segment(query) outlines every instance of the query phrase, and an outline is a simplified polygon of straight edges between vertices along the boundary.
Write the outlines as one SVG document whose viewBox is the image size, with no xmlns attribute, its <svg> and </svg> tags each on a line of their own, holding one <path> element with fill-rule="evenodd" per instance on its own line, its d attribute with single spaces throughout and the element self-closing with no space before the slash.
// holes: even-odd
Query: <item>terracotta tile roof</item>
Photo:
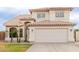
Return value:
<svg viewBox="0 0 79 59">
<path fill-rule="evenodd" d="M 18 25 L 16 25 L 6 25 L 6 27 L 20 27 L 24 25 L 16 26 Z"/>
<path fill-rule="evenodd" d="M 71 7 L 55 7 L 53 8 L 48 8 L 51 10 L 65 10 L 72 11 L 73 8 Z"/>
<path fill-rule="evenodd" d="M 22 21 L 30 21 L 28 20 L 32 21 L 35 21 L 35 19 L 31 17 L 33 16 L 31 15 L 20 15 L 15 18 L 17 18 Z"/>
<path fill-rule="evenodd" d="M 17 19 L 13 19 L 15 20 L 11 20 L 6 23 L 5 26 L 10 27 L 14 27 L 23 26 L 23 22 L 22 22 Z"/>
<path fill-rule="evenodd" d="M 73 8 L 71 7 L 53 7 L 49 8 L 42 8 L 34 9 L 30 9 L 31 14 L 33 12 L 48 12 L 50 10 L 55 10 L 53 11 L 60 10 L 65 10 L 72 11 Z"/>
<path fill-rule="evenodd" d="M 22 21 L 37 21 L 33 18 L 21 18 L 23 19 L 19 19 Z"/>
<path fill-rule="evenodd" d="M 30 9 L 30 12 L 48 12 L 49 10 L 49 8 L 40 8 L 36 9 Z"/>
<path fill-rule="evenodd" d="M 14 26 L 21 25 L 25 24 L 21 21 L 29 22 L 30 21 L 35 21 L 33 22 L 37 21 L 33 18 L 32 17 L 31 15 L 20 15 L 13 18 L 13 19 L 8 21 L 4 23 L 4 25 L 9 27 Z"/>
<path fill-rule="evenodd" d="M 71 22 L 67 21 L 56 21 L 44 20 L 45 21 L 36 22 L 32 24 L 27 25 L 29 26 L 74 26 L 75 24 Z"/>
</svg>

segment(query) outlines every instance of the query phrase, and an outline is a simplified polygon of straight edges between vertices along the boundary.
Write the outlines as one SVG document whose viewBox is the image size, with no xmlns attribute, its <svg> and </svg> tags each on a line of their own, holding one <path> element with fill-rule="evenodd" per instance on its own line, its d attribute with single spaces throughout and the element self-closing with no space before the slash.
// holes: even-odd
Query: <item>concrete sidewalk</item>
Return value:
<svg viewBox="0 0 79 59">
<path fill-rule="evenodd" d="M 45 44 L 41 43 L 37 43 L 39 44 L 34 44 L 30 49 L 29 47 L 28 52 L 79 52 L 79 44 L 77 43 L 43 43 Z"/>
</svg>

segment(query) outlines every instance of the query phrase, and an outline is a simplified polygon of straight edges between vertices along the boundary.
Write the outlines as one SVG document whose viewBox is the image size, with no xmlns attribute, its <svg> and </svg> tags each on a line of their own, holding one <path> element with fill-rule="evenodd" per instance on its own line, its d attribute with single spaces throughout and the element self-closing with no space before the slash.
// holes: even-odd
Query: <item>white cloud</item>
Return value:
<svg viewBox="0 0 79 59">
<path fill-rule="evenodd" d="M 79 20 L 79 12 L 72 12 L 70 15 L 70 19 L 75 22 L 78 22 Z"/>
<path fill-rule="evenodd" d="M 79 28 L 79 12 L 75 11 L 76 12 L 72 12 L 70 15 L 71 22 L 72 21 L 77 24 L 76 25 L 74 28 Z"/>
<path fill-rule="evenodd" d="M 71 19 L 75 19 L 79 17 L 79 12 L 72 12 L 70 16 Z"/>
</svg>

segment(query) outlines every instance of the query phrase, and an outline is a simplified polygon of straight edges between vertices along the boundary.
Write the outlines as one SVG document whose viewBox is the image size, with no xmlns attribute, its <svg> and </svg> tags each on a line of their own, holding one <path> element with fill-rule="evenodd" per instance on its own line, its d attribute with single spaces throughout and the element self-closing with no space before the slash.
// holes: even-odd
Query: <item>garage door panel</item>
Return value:
<svg viewBox="0 0 79 59">
<path fill-rule="evenodd" d="M 66 42 L 68 38 L 68 30 L 66 29 L 42 29 L 44 28 L 41 29 L 39 28 L 35 30 L 35 41 L 38 42 Z"/>
</svg>

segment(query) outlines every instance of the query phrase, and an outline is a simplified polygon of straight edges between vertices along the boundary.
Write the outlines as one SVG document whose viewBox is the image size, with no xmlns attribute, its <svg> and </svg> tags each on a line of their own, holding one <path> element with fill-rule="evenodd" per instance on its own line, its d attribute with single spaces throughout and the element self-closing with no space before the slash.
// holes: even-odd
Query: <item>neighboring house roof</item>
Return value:
<svg viewBox="0 0 79 59">
<path fill-rule="evenodd" d="M 67 21 L 56 21 L 44 20 L 45 21 L 36 22 L 32 24 L 28 24 L 28 26 L 74 26 L 75 24 L 71 22 Z"/>
<path fill-rule="evenodd" d="M 47 12 L 51 10 L 55 11 L 58 10 L 62 11 L 63 10 L 68 11 L 72 11 L 73 8 L 71 7 L 53 7 L 49 8 L 42 8 L 34 9 L 30 9 L 30 13 L 35 12 Z"/>
</svg>

